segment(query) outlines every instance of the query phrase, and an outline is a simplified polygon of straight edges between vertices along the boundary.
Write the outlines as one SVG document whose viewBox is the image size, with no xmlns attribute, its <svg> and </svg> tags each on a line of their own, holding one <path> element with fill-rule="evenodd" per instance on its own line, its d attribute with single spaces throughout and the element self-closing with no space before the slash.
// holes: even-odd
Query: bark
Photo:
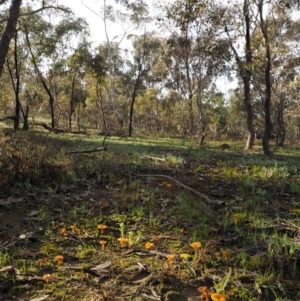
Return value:
<svg viewBox="0 0 300 301">
<path fill-rule="evenodd" d="M 267 30 L 267 24 L 264 19 L 263 12 L 263 0 L 260 0 L 258 4 L 260 23 L 260 29 L 264 40 L 265 52 L 265 70 L 264 74 L 265 88 L 264 111 L 264 133 L 262 141 L 263 148 L 264 154 L 268 156 L 272 154 L 270 147 L 269 140 L 271 137 L 272 132 L 271 109 L 271 86 L 272 88 L 271 81 L 271 53 L 270 49 L 269 38 Z"/>
<path fill-rule="evenodd" d="M 28 119 L 29 113 L 29 105 L 27 104 L 25 113 L 23 117 L 24 117 L 23 125 L 23 129 L 24 131 L 28 131 L 29 129 Z"/>
<path fill-rule="evenodd" d="M 285 140 L 286 136 L 286 130 L 284 120 L 284 111 L 283 106 L 284 100 L 279 98 L 278 102 L 277 103 L 277 112 L 276 116 L 277 122 L 277 127 L 276 131 L 277 139 L 277 145 L 281 147 L 285 146 L 284 145 Z"/>
<path fill-rule="evenodd" d="M 103 99 L 101 91 L 101 86 L 98 80 L 97 83 L 97 87 L 96 89 L 97 97 L 99 101 L 100 107 L 101 112 L 103 121 L 103 127 L 104 131 L 106 131 L 108 127 L 106 118 L 103 106 Z"/>
<path fill-rule="evenodd" d="M 193 93 L 192 84 L 190 76 L 190 68 L 188 58 L 186 58 L 185 61 L 186 72 L 188 87 L 188 107 L 190 123 L 190 134 L 193 134 L 194 132 L 194 124 L 193 107 Z"/>
<path fill-rule="evenodd" d="M 75 82 L 75 73 L 72 80 L 72 87 L 70 100 L 70 104 L 69 121 L 69 130 L 71 133 L 72 129 L 72 116 L 74 112 L 74 98 Z"/>
<path fill-rule="evenodd" d="M 137 94 L 138 91 L 141 78 L 144 71 L 143 67 L 144 59 L 146 54 L 145 47 L 145 40 L 144 43 L 143 48 L 144 46 L 143 52 L 138 64 L 138 72 L 134 87 L 132 95 L 131 103 L 130 108 L 129 121 L 128 136 L 131 137 L 132 137 L 132 125 L 134 109 L 134 105 Z"/>
<path fill-rule="evenodd" d="M 14 35 L 16 31 L 16 25 L 18 20 L 20 9 L 22 2 L 22 0 L 12 0 L 11 7 L 10 5 L 9 13 L 5 29 L 2 35 L 0 42 L 0 77 L 1 77 L 6 58 L 9 48 L 10 42 L 14 36 Z"/>
<path fill-rule="evenodd" d="M 129 119 L 129 123 L 128 136 L 131 137 L 132 137 L 132 123 L 133 119 L 134 105 L 136 97 L 139 84 L 141 75 L 140 69 L 139 72 L 139 73 L 136 81 L 134 87 L 132 95 L 130 110 Z"/>
<path fill-rule="evenodd" d="M 17 36 L 17 32 L 16 30 L 14 37 L 14 53 L 13 51 L 14 56 L 14 60 L 15 76 L 13 76 L 13 73 L 9 63 L 9 60 L 7 58 L 7 65 L 11 80 L 15 96 L 15 116 L 18 117 L 14 119 L 14 131 L 17 131 L 19 128 L 19 121 L 21 111 L 24 119 L 25 115 L 19 99 L 20 87 L 20 75 L 21 63 L 19 63 L 18 58 Z"/>
<path fill-rule="evenodd" d="M 206 121 L 204 112 L 203 107 L 201 91 L 202 93 L 202 81 L 201 74 L 199 79 L 198 77 L 198 84 L 197 99 L 197 103 L 199 119 L 201 131 L 201 137 L 199 132 L 199 139 L 200 137 L 199 143 L 201 147 L 204 143 L 204 142 L 206 135 Z"/>
<path fill-rule="evenodd" d="M 250 85 L 251 81 L 252 73 L 250 69 L 250 65 L 252 62 L 251 36 L 250 31 L 250 27 L 249 4 L 249 0 L 244 0 L 244 14 L 246 29 L 246 33 L 245 37 L 246 41 L 246 68 L 244 68 L 243 76 L 244 94 L 244 105 L 247 115 L 247 123 L 248 137 L 245 149 L 252 149 L 254 145 L 255 137 L 254 118 L 253 109 L 251 101 L 251 90 Z"/>
<path fill-rule="evenodd" d="M 80 124 L 80 116 L 81 110 L 80 112 L 81 106 L 81 102 L 79 102 L 77 106 L 77 125 L 78 131 L 79 133 L 81 129 Z"/>
</svg>

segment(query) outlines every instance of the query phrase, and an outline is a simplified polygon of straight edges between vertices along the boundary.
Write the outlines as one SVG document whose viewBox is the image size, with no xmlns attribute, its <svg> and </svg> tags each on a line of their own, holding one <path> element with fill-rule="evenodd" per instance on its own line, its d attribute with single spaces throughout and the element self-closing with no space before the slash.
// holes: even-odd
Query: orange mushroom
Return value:
<svg viewBox="0 0 300 301">
<path fill-rule="evenodd" d="M 221 249 L 222 257 L 223 255 L 224 260 L 228 260 L 229 256 L 229 254 L 225 249 Z"/>
<path fill-rule="evenodd" d="M 201 294 L 201 296 L 203 299 L 204 297 L 206 301 L 209 301 L 210 299 L 211 294 L 208 288 L 206 287 L 208 286 L 202 286 L 197 289 Z"/>
<path fill-rule="evenodd" d="M 67 236 L 67 233 L 65 228 L 64 227 L 61 231 L 61 233 L 63 236 Z"/>
<path fill-rule="evenodd" d="M 226 301 L 226 299 L 224 295 L 218 293 L 215 293 L 211 294 L 211 299 L 214 301 Z"/>
<path fill-rule="evenodd" d="M 62 255 L 57 255 L 55 258 L 55 260 L 57 260 L 58 265 L 61 265 L 64 258 Z"/>
<path fill-rule="evenodd" d="M 118 240 L 121 244 L 121 247 L 125 247 L 126 245 L 127 242 L 128 244 L 129 239 L 121 237 L 122 238 L 118 238 Z"/>
<path fill-rule="evenodd" d="M 166 255 L 166 257 L 168 260 L 169 264 L 174 264 L 174 259 L 175 261 L 176 254 L 168 254 L 170 255 Z"/>
<path fill-rule="evenodd" d="M 45 274 L 43 277 L 43 278 L 47 284 L 48 284 L 51 279 L 51 274 Z"/>
<path fill-rule="evenodd" d="M 44 260 L 42 259 L 38 259 L 38 262 L 40 268 L 44 263 Z"/>
<path fill-rule="evenodd" d="M 100 244 L 102 248 L 103 251 L 105 248 L 105 246 L 107 242 L 108 241 L 102 240 L 101 239 Z"/>
<path fill-rule="evenodd" d="M 193 248 L 193 250 L 196 252 L 201 246 L 201 242 L 194 242 L 189 245 Z"/>
<path fill-rule="evenodd" d="M 72 231 L 72 233 L 75 233 L 76 227 L 76 225 L 74 225 L 70 226 L 70 227 Z"/>
<path fill-rule="evenodd" d="M 150 242 L 146 242 L 145 247 L 147 249 L 151 249 L 154 245 L 154 243 Z"/>
<path fill-rule="evenodd" d="M 104 233 L 104 230 L 108 228 L 109 227 L 103 224 L 100 224 L 96 227 L 101 231 L 99 232 Z"/>
</svg>

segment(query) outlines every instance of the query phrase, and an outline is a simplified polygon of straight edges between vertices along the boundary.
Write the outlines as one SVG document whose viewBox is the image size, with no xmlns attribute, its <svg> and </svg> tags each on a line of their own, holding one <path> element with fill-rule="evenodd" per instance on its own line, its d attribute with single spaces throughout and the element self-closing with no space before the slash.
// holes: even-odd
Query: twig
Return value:
<svg viewBox="0 0 300 301">
<path fill-rule="evenodd" d="M 221 205 L 225 202 L 224 201 L 218 200 L 213 200 L 209 198 L 209 197 L 190 187 L 177 180 L 170 176 L 164 175 L 147 175 L 135 174 L 136 176 L 143 177 L 159 177 L 166 178 L 172 181 L 178 185 L 179 186 L 189 191 L 198 196 L 202 199 L 207 203 L 210 204 L 214 204 Z"/>
</svg>

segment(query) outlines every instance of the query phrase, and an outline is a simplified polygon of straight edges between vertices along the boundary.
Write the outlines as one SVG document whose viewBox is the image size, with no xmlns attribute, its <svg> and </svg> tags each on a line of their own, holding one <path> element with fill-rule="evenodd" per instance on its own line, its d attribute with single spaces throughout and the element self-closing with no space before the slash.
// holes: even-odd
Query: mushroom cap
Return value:
<svg viewBox="0 0 300 301">
<path fill-rule="evenodd" d="M 148 250 L 149 249 L 154 246 L 154 243 L 150 242 L 146 242 L 145 246 Z"/>
<path fill-rule="evenodd" d="M 211 299 L 214 301 L 226 301 L 226 299 L 224 295 L 218 293 L 215 293 L 211 294 Z"/>
<path fill-rule="evenodd" d="M 102 240 L 100 242 L 101 245 L 105 245 L 107 242 L 108 241 Z"/>
<path fill-rule="evenodd" d="M 62 260 L 65 258 L 61 255 L 57 255 L 55 258 L 55 260 Z"/>
<path fill-rule="evenodd" d="M 108 226 L 103 224 L 99 224 L 98 226 L 97 224 L 97 228 L 100 230 L 104 230 L 108 228 Z"/>
<path fill-rule="evenodd" d="M 201 245 L 201 242 L 194 242 L 189 245 L 194 249 L 197 249 L 201 247 L 202 243 Z"/>
<path fill-rule="evenodd" d="M 170 260 L 174 260 L 176 256 L 176 254 L 170 254 L 165 256 L 168 258 L 166 259 Z"/>
<path fill-rule="evenodd" d="M 200 292 L 206 291 L 207 290 L 207 286 L 201 286 L 196 289 Z"/>
<path fill-rule="evenodd" d="M 43 279 L 48 280 L 51 278 L 51 274 L 45 274 L 43 277 Z"/>
<path fill-rule="evenodd" d="M 129 241 L 129 240 L 130 239 L 121 237 L 117 239 L 119 240 L 118 241 L 122 242 L 120 243 L 125 243 Z"/>
</svg>

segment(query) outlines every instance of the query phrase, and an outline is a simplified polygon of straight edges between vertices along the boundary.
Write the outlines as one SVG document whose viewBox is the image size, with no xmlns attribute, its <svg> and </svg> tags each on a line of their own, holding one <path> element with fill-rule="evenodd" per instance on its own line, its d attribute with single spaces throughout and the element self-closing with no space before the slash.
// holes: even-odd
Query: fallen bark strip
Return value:
<svg viewBox="0 0 300 301">
<path fill-rule="evenodd" d="M 224 204 L 226 202 L 219 200 L 213 200 L 204 194 L 186 185 L 170 176 L 159 174 L 161 175 L 154 175 L 156 174 L 148 175 L 134 174 L 135 176 L 144 177 L 160 177 L 168 179 L 175 183 L 179 186 L 189 191 L 198 196 L 202 199 L 207 203 L 209 204 L 220 205 Z"/>
<path fill-rule="evenodd" d="M 92 149 L 84 150 L 83 150 L 67 151 L 66 154 L 71 154 L 86 153 L 90 153 L 103 151 L 107 151 L 107 146 L 103 146 L 101 147 Z"/>
<path fill-rule="evenodd" d="M 165 162 L 167 160 L 164 158 L 155 157 L 149 156 L 142 156 L 141 159 L 145 159 L 155 161 L 161 161 Z"/>
</svg>

